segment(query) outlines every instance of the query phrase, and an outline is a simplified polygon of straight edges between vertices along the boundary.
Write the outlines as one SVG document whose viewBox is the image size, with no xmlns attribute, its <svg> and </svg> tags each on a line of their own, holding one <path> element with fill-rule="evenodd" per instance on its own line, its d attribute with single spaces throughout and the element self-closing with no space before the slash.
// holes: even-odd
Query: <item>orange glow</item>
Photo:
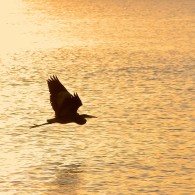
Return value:
<svg viewBox="0 0 195 195">
<path fill-rule="evenodd" d="M 193 194 L 194 174 L 194 124 L 195 120 L 194 85 L 194 58 L 193 31 L 194 11 L 189 3 L 195 0 L 166 0 L 162 1 L 150 0 L 146 1 L 128 0 L 97 0 L 0 0 L 0 7 L 0 101 L 0 194 L 12 195 L 17 194 L 66 194 L 70 195 L 113 194 L 156 194 Z M 58 76 L 71 93 L 78 92 L 83 102 L 80 113 L 89 113 L 99 118 L 89 121 L 83 126 L 71 124 L 55 124 L 29 129 L 34 124 L 40 124 L 53 117 L 54 113 L 51 108 L 47 83 L 48 76 L 54 74 Z"/>
</svg>

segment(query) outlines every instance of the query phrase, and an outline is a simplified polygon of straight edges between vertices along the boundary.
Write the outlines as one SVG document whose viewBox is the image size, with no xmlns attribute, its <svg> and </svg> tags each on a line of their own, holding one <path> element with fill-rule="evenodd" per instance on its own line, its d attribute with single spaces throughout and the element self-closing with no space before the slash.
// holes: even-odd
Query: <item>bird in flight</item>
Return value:
<svg viewBox="0 0 195 195">
<path fill-rule="evenodd" d="M 51 119 L 48 119 L 46 123 L 31 126 L 30 128 L 33 128 L 49 124 L 55 123 L 59 123 L 64 124 L 73 122 L 78 124 L 81 125 L 85 124 L 87 122 L 86 118 L 95 118 L 97 117 L 85 114 L 80 114 L 77 112 L 79 107 L 83 105 L 80 98 L 77 93 L 72 94 L 68 92 L 68 90 L 62 85 L 57 76 L 53 75 L 47 81 L 48 86 L 50 94 L 50 102 L 53 109 L 55 113 L 55 117 Z"/>
</svg>

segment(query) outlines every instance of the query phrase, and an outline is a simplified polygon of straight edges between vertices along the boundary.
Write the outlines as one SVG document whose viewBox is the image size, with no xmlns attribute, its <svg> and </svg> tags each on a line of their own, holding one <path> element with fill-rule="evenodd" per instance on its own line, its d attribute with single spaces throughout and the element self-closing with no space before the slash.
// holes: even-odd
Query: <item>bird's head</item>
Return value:
<svg viewBox="0 0 195 195">
<path fill-rule="evenodd" d="M 75 122 L 80 125 L 82 125 L 86 123 L 88 121 L 81 115 L 76 115 L 78 116 L 74 119 L 76 119 Z"/>
</svg>

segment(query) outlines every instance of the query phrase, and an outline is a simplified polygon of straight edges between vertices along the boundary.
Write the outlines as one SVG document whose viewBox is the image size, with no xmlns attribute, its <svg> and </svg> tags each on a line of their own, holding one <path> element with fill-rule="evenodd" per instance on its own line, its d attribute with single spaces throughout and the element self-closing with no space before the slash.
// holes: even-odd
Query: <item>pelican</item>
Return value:
<svg viewBox="0 0 195 195">
<path fill-rule="evenodd" d="M 80 106 L 82 106 L 82 103 L 80 98 L 77 93 L 72 94 L 68 92 L 68 91 L 61 83 L 56 75 L 52 75 L 47 81 L 47 82 L 50 94 L 50 102 L 53 109 L 55 113 L 55 117 L 51 119 L 48 119 L 46 123 L 31 126 L 30 128 L 33 128 L 49 124 L 55 123 L 59 123 L 64 124 L 73 122 L 78 124 L 81 125 L 85 124 L 87 122 L 86 118 L 95 118 L 97 117 L 85 114 L 79 114 L 77 111 Z"/>
</svg>

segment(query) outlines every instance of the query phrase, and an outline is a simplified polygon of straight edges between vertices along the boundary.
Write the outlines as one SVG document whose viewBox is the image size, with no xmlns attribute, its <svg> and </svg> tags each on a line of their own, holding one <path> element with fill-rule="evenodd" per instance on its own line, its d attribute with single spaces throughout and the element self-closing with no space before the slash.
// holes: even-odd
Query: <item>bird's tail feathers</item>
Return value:
<svg viewBox="0 0 195 195">
<path fill-rule="evenodd" d="M 53 119 L 47 119 L 47 121 L 49 124 L 54 123 L 56 122 L 56 118 L 51 118 Z"/>
</svg>

